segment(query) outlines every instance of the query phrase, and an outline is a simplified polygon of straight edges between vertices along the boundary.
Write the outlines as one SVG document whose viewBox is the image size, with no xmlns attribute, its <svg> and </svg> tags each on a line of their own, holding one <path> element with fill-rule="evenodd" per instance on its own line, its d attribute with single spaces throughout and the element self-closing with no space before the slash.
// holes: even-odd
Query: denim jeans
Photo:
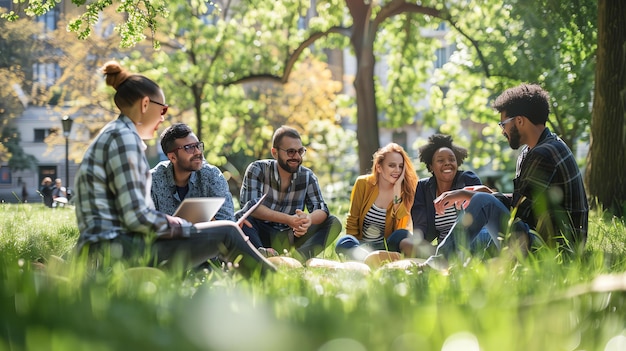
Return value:
<svg viewBox="0 0 626 351">
<path fill-rule="evenodd" d="M 492 245 L 499 251 L 501 246 L 500 239 L 501 235 L 508 231 L 508 223 L 510 219 L 510 212 L 508 208 L 493 195 L 485 193 L 475 193 L 468 206 L 464 211 L 460 213 L 455 224 L 451 229 L 449 234 L 438 246 L 436 255 L 442 255 L 448 257 L 462 250 L 470 251 L 470 253 L 476 253 L 486 249 Z M 513 222 L 511 232 L 520 232 L 529 233 L 529 228 L 527 224 L 519 220 Z"/>
<path fill-rule="evenodd" d="M 336 244 L 335 251 L 338 254 L 342 254 L 353 260 L 363 261 L 369 252 L 376 250 L 384 250 L 400 252 L 400 242 L 411 235 L 410 231 L 403 229 L 398 229 L 391 234 L 386 240 L 386 248 L 385 246 L 385 242 L 377 243 L 377 244 L 365 242 L 360 242 L 354 235 L 346 235 L 340 238 Z"/>
<path fill-rule="evenodd" d="M 256 219 L 250 216 L 246 219 L 252 224 L 253 227 L 243 226 L 243 232 L 250 238 L 250 242 L 256 247 L 272 247 L 280 253 L 284 250 L 289 250 L 295 247 L 297 254 L 301 256 L 294 258 L 305 260 L 316 256 L 324 250 L 329 244 L 333 242 L 342 230 L 341 222 L 335 216 L 329 215 L 324 222 L 310 226 L 306 234 L 300 237 L 295 237 L 291 229 L 280 230 L 274 227 L 272 223 Z"/>
</svg>

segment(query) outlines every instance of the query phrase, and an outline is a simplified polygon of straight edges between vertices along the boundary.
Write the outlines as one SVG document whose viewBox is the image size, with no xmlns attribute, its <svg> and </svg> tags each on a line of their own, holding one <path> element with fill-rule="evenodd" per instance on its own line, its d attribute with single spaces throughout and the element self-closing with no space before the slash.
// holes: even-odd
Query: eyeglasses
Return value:
<svg viewBox="0 0 626 351">
<path fill-rule="evenodd" d="M 155 101 L 151 99 L 149 101 L 158 105 L 162 106 L 161 115 L 162 116 L 166 114 L 169 106 L 167 104 L 163 104 L 159 102 Z"/>
<path fill-rule="evenodd" d="M 296 153 L 302 156 L 306 153 L 306 148 L 303 147 L 299 149 L 285 149 L 277 148 L 280 150 L 286 152 L 289 157 L 293 157 L 297 154 Z"/>
<path fill-rule="evenodd" d="M 505 120 L 498 123 L 498 125 L 502 128 L 500 129 L 504 130 L 504 126 L 513 119 L 517 117 L 518 116 L 512 116 L 514 117 L 510 117 Z"/>
<path fill-rule="evenodd" d="M 195 149 L 198 149 L 201 153 L 204 149 L 204 143 L 202 142 L 198 142 L 196 143 L 188 144 L 183 146 L 177 147 L 171 150 L 170 152 L 175 152 L 180 149 L 182 149 L 188 154 L 193 154 L 195 153 Z"/>
</svg>

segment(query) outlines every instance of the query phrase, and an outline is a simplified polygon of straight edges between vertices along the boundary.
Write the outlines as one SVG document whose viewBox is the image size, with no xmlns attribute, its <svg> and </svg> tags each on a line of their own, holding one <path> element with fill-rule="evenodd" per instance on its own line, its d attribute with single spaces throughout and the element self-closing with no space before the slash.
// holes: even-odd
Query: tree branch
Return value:
<svg viewBox="0 0 626 351">
<path fill-rule="evenodd" d="M 444 18 L 448 23 L 464 37 L 469 40 L 472 45 L 476 50 L 479 60 L 480 61 L 484 71 L 487 78 L 491 77 L 491 75 L 488 64 L 479 46 L 479 43 L 463 31 L 451 17 L 445 16 L 447 18 Z"/>
<path fill-rule="evenodd" d="M 239 84 L 254 81 L 268 81 L 277 82 L 283 84 L 287 82 L 290 74 L 301 53 L 309 46 L 319 39 L 327 36 L 330 34 L 339 34 L 349 36 L 351 31 L 351 27 L 335 26 L 325 31 L 313 33 L 296 48 L 288 57 L 286 61 L 284 71 L 282 76 L 267 74 L 252 74 L 245 77 L 228 82 L 223 83 L 224 86 Z"/>
<path fill-rule="evenodd" d="M 415 4 L 408 3 L 404 0 L 395 0 L 388 4 L 383 7 L 376 17 L 374 21 L 376 28 L 377 28 L 379 24 L 383 22 L 388 18 L 404 13 L 417 13 L 427 15 L 441 19 L 445 19 L 443 14 L 441 11 L 431 7 L 427 7 Z"/>
</svg>

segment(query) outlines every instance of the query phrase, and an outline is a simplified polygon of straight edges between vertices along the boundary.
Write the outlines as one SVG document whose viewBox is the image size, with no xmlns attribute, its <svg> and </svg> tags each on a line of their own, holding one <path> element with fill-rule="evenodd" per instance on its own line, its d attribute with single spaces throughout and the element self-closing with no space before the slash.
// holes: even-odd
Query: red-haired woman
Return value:
<svg viewBox="0 0 626 351">
<path fill-rule="evenodd" d="M 412 235 L 412 224 L 410 210 L 412 206 L 418 178 L 410 159 L 404 149 L 396 143 L 391 143 L 374 152 L 372 173 L 358 177 L 352 190 L 350 202 L 350 210 L 347 216 L 346 235 L 340 238 L 336 245 L 336 252 L 345 256 L 349 259 L 363 261 L 372 250 L 385 250 L 403 253 L 407 256 L 411 256 L 413 252 Z"/>
</svg>

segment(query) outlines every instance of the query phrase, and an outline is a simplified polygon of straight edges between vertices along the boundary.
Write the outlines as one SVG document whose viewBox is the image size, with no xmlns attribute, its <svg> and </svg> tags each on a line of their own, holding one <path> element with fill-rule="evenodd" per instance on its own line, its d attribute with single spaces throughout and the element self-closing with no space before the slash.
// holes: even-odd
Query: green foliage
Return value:
<svg viewBox="0 0 626 351">
<path fill-rule="evenodd" d="M 26 154 L 20 145 L 21 139 L 19 131 L 13 127 L 7 127 L 2 129 L 1 130 L 0 141 L 7 150 L 10 155 L 8 162 L 9 169 L 18 170 L 35 169 L 38 164 L 37 158 L 34 155 Z"/>
<path fill-rule="evenodd" d="M 410 14 L 405 14 L 383 23 L 374 44 L 379 60 L 378 64 L 386 68 L 381 82 L 376 80 L 378 84 L 376 90 L 377 105 L 385 118 L 380 121 L 380 125 L 389 128 L 401 127 L 412 122 L 424 110 L 424 106 L 418 103 L 427 97 L 427 90 L 424 85 L 433 69 L 434 56 L 435 50 L 441 43 L 437 38 L 425 38 L 421 33 L 433 27 L 433 23 L 428 23 L 422 15 Z"/>
<path fill-rule="evenodd" d="M 554 113 L 549 126 L 575 150 L 579 141 L 587 141 L 596 43 L 596 3 L 590 0 L 567 2 L 545 0 L 496 2 L 492 1 L 448 2 L 424 1 L 419 6 L 439 12 L 438 18 L 418 13 L 414 4 L 402 1 L 377 2 L 366 15 L 352 10 L 361 4 L 353 3 L 348 15 L 347 2 L 337 0 L 315 1 L 315 13 L 307 0 L 284 2 L 251 1 L 214 3 L 207 1 L 171 1 L 167 3 L 139 1 L 135 7 L 124 1 L 113 8 L 129 15 L 122 23 L 122 46 L 142 39 L 146 28 L 152 30 L 154 48 L 163 45 L 164 50 L 146 61 L 168 79 L 162 81 L 165 90 L 174 92 L 180 115 L 173 115 L 177 120 L 197 120 L 196 129 L 219 130 L 219 125 L 209 113 L 223 114 L 226 120 L 234 119 L 253 125 L 252 130 L 266 132 L 267 126 L 257 119 L 252 123 L 245 108 L 253 115 L 267 107 L 256 103 L 253 98 L 229 108 L 206 106 L 225 97 L 225 101 L 234 102 L 242 95 L 240 88 L 218 91 L 217 85 L 226 85 L 253 77 L 283 82 L 292 78 L 291 62 L 310 55 L 323 58 L 323 48 L 356 48 L 348 40 L 355 21 L 371 21 L 371 31 L 361 39 L 374 45 L 375 58 L 383 68 L 380 81 L 375 78 L 375 96 L 356 96 L 363 101 L 376 100 L 377 111 L 359 111 L 359 131 L 374 130 L 381 126 L 393 128 L 416 122 L 418 126 L 456 135 L 471 145 L 472 167 L 493 172 L 511 171 L 513 157 L 493 124 L 495 117 L 488 105 L 490 100 L 505 88 L 523 81 L 539 82 L 551 93 Z M 426 38 L 422 32 L 436 28 L 444 23 L 452 28 L 447 40 L 457 44 L 452 62 L 442 69 L 433 71 L 434 50 L 441 40 Z M 96 1 L 87 8 L 83 22 L 88 23 L 99 12 L 114 1 Z M 297 51 L 305 39 L 322 33 L 301 52 Z M 424 110 L 419 103 L 430 95 L 429 110 Z M 213 161 L 218 164 L 228 164 L 227 158 L 220 156 Z M 359 147 L 360 158 L 365 157 L 362 149 L 372 148 L 373 144 Z M 259 145 L 254 145 L 249 154 L 257 153 Z M 248 134 L 245 139 L 235 136 L 233 140 L 251 140 Z M 495 160 L 493 154 L 504 154 Z M 37 1 L 28 5 L 37 8 Z M 370 72 L 357 71 L 360 76 Z"/>
<path fill-rule="evenodd" d="M 515 162 L 510 162 L 514 155 L 508 148 L 496 125 L 497 116 L 490 108 L 490 102 L 505 89 L 523 82 L 539 83 L 550 93 L 552 102 L 548 126 L 563 139 L 575 153 L 579 142 L 588 141 L 591 111 L 590 107 L 594 80 L 596 44 L 597 40 L 595 20 L 597 11 L 595 0 L 567 2 L 547 0 L 519 1 L 512 0 L 498 6 L 480 1 L 464 3 L 462 7 L 450 9 L 451 22 L 456 30 L 452 30 L 448 38 L 456 44 L 456 51 L 448 64 L 436 72 L 433 81 L 435 85 L 430 101 L 431 110 L 426 119 L 427 125 L 444 127 L 450 124 L 454 133 L 460 133 L 460 126 L 471 132 L 470 153 L 474 168 L 486 166 L 490 169 L 511 172 Z M 503 155 L 502 159 L 493 159 L 493 154 Z M 441 89 L 445 90 L 446 94 L 441 94 Z"/>
<path fill-rule="evenodd" d="M 183 277 L 176 273 L 131 268 L 122 263 L 114 263 L 106 269 L 95 270 L 88 267 L 85 260 L 70 253 L 78 233 L 71 208 L 48 209 L 42 205 L 4 204 L 0 207 L 0 326 L 0 349 L 26 350 L 33 349 L 65 350 L 76 349 L 105 350 L 134 349 L 169 350 L 347 350 L 446 350 L 450 349 L 513 350 L 619 350 L 624 341 L 623 328 L 626 318 L 621 312 L 626 306 L 622 271 L 626 270 L 626 223 L 604 213 L 592 213 L 587 248 L 581 257 L 569 260 L 548 251 L 520 261 L 503 257 L 486 262 L 472 260 L 453 266 L 447 275 L 435 271 L 401 270 L 380 270 L 364 275 L 355 271 L 312 268 L 281 271 L 264 279 L 242 280 L 240 276 L 219 272 L 189 272 Z M 66 257 L 67 261 L 55 260 L 53 255 Z M 35 261 L 45 262 L 45 269 L 39 268 Z"/>
<path fill-rule="evenodd" d="M 39 24 L 34 24 L 27 20 L 17 20 L 11 23 L 0 19 L 0 67 L 0 106 L 0 134 L 7 135 L 13 134 L 9 132 L 4 132 L 4 128 L 10 125 L 11 121 L 22 113 L 26 105 L 33 97 L 25 93 L 33 89 L 32 78 L 32 67 L 42 53 L 42 42 L 33 39 L 40 28 Z M 21 147 L 14 143 L 11 147 L 13 151 L 8 150 L 5 140 L 0 140 L 0 163 L 8 162 L 11 157 L 11 152 L 23 153 Z M 0 13 L 5 14 L 5 9 L 1 8 Z"/>
</svg>

